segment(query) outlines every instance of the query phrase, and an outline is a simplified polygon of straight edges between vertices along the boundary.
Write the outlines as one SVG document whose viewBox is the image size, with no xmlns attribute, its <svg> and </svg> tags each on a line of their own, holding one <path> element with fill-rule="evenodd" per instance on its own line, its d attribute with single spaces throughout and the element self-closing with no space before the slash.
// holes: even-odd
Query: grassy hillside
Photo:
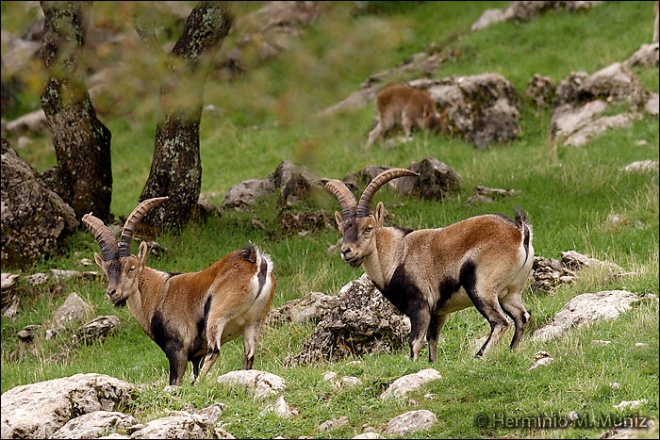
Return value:
<svg viewBox="0 0 660 440">
<path fill-rule="evenodd" d="M 320 17 L 285 53 L 230 84 L 217 74 L 210 78 L 204 97 L 216 110 L 203 116 L 201 130 L 202 192 L 215 194 L 218 205 L 232 186 L 249 178 L 266 178 L 283 160 L 293 160 L 321 177 L 341 178 L 370 164 L 403 167 L 431 156 L 453 167 L 464 183 L 456 197 L 439 202 L 402 199 L 384 188 L 375 196 L 389 207 L 393 223 L 414 228 L 437 227 L 483 212 L 513 213 L 513 207 L 522 206 L 532 219 L 536 256 L 556 258 L 569 249 L 617 264 L 635 275 L 614 280 L 597 271 L 583 273 L 578 282 L 545 294 L 526 290 L 523 297 L 533 319 L 517 353 L 508 352 L 511 329 L 485 360 L 474 360 L 474 340 L 489 333 L 487 323 L 474 308 L 455 313 L 446 324 L 436 367 L 443 377 L 401 401 L 384 403 L 378 397 L 383 388 L 397 378 L 429 367 L 425 349 L 420 362 L 409 361 L 407 351 L 308 367 L 284 367 L 285 356 L 298 352 L 313 330 L 311 324 L 264 328 L 254 366 L 284 377 L 287 385 L 286 401 L 301 412 L 288 420 L 261 413 L 262 407 L 245 392 L 218 387 L 213 378 L 242 366 L 242 341 L 227 343 L 207 380 L 193 387 L 187 382 L 176 394 L 163 393 L 170 371 L 164 354 L 142 331 L 126 309 L 114 309 L 106 299 L 104 281 L 75 280 L 23 288 L 20 315 L 14 320 L 2 319 L 2 393 L 15 386 L 85 372 L 103 373 L 145 386 L 131 411 L 143 422 L 190 403 L 199 409 L 220 401 L 228 406 L 222 417 L 226 429 L 238 438 L 299 437 L 349 438 L 361 432 L 363 424 L 377 428 L 399 413 L 414 409 L 430 409 L 440 423 L 414 437 L 598 438 L 605 429 L 597 426 L 556 430 L 533 430 L 497 425 L 493 420 L 579 413 L 583 420 L 618 419 L 639 415 L 658 421 L 658 301 L 644 300 L 617 320 L 598 323 L 551 342 L 532 342 L 528 336 L 551 319 L 567 301 L 579 294 L 616 289 L 658 296 L 658 173 L 625 173 L 620 170 L 634 160 L 659 160 L 658 116 L 647 116 L 629 128 L 606 131 L 583 148 L 553 146 L 549 138 L 550 111 L 521 105 L 522 135 L 513 142 L 480 150 L 455 137 L 416 135 L 412 142 L 392 147 L 362 148 L 374 117 L 374 105 L 322 119 L 314 115 L 351 94 L 370 75 L 388 69 L 432 45 L 458 54 L 435 71 L 433 78 L 494 72 L 506 77 L 521 95 L 536 72 L 558 83 L 574 70 L 590 73 L 627 58 L 652 37 L 652 2 L 607 2 L 584 13 L 555 12 L 528 23 L 501 23 L 474 33 L 469 28 L 487 8 L 505 8 L 508 2 L 373 2 L 376 13 L 353 16 L 354 2 L 335 2 L 326 7 Z M 166 256 L 150 259 L 151 266 L 173 272 L 197 271 L 249 241 L 259 244 L 275 261 L 278 280 L 275 307 L 314 291 L 336 294 L 342 285 L 362 275 L 325 250 L 340 237 L 336 230 L 323 230 L 304 236 L 283 234 L 278 228 L 275 197 L 264 199 L 251 213 L 225 212 L 200 224 L 191 224 L 178 235 L 166 234 L 156 240 L 168 249 Z M 113 193 L 112 212 L 117 216 L 130 214 L 149 174 L 158 111 L 154 97 L 143 97 L 149 79 L 127 77 L 121 111 L 102 117 L 112 132 Z M 39 342 L 32 352 L 20 348 L 15 334 L 28 324 L 49 323 L 53 313 L 73 291 L 95 306 L 98 315 L 115 314 L 123 321 L 117 334 L 103 343 L 77 349 L 63 359 L 53 357 L 63 349 L 64 339 Z M 56 268 L 84 270 L 79 261 L 100 250 L 90 233 L 82 231 L 72 237 L 60 256 L 43 260 L 23 276 Z M 33 146 L 19 150 L 18 154 L 41 172 L 56 162 L 49 139 L 38 139 Z M 518 190 L 517 196 L 488 204 L 465 205 L 477 185 Z M 11 2 L 2 2 L 2 27 L 16 32 L 30 17 Z M 328 370 L 361 378 L 363 386 L 335 392 L 321 377 Z M 107 3 L 96 2 L 95 20 L 121 28 L 127 25 Z M 633 69 L 647 89 L 658 93 L 658 67 Z M 556 359 L 550 366 L 528 371 L 535 352 L 546 350 Z M 314 431 L 323 421 L 346 415 L 350 424 L 331 432 Z M 621 400 L 648 400 L 638 411 L 613 409 Z M 20 103 L 25 110 L 39 105 L 38 94 L 28 90 Z M 309 209 L 324 209 L 329 215 L 339 208 L 330 196 Z M 477 414 L 486 414 L 492 421 L 483 428 L 475 425 Z M 606 218 L 617 213 L 624 220 L 613 228 Z M 259 1 L 240 6 L 237 15 L 259 6 Z M 594 338 L 612 341 L 608 346 L 591 345 Z M 265 230 L 252 226 L 253 217 L 265 224 Z M 137 63 L 135 54 L 122 56 Z M 650 436 L 642 429 L 635 436 Z"/>
</svg>

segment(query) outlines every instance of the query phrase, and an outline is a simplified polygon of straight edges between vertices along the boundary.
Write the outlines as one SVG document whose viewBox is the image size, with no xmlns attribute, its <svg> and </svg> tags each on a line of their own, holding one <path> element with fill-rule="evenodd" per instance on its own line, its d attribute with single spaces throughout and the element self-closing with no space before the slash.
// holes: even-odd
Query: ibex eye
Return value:
<svg viewBox="0 0 660 440">
<path fill-rule="evenodd" d="M 134 271 L 136 267 L 135 266 L 131 266 L 129 269 L 129 272 L 133 272 Z"/>
<path fill-rule="evenodd" d="M 367 227 L 364 232 L 366 233 L 370 233 L 371 232 L 373 228 L 371 227 Z"/>
</svg>

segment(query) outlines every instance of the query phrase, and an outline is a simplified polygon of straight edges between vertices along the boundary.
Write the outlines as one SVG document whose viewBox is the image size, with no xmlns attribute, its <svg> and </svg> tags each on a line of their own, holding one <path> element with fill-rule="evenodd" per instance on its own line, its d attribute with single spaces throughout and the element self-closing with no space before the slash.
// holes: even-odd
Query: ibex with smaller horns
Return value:
<svg viewBox="0 0 660 440">
<path fill-rule="evenodd" d="M 425 339 L 429 342 L 429 362 L 436 362 L 438 341 L 441 330 L 451 313 L 474 305 L 490 324 L 490 335 L 475 356 L 483 356 L 508 327 L 507 315 L 513 319 L 515 331 L 510 347 L 514 349 L 519 345 L 531 316 L 525 309 L 521 295 L 533 265 L 534 257 L 531 228 L 522 212 L 518 212 L 514 220 L 499 214 L 489 214 L 472 217 L 442 228 L 415 230 L 384 226 L 385 207 L 380 201 L 374 212 L 370 213 L 370 203 L 377 190 L 394 178 L 419 175 L 407 169 L 391 168 L 377 175 L 365 189 L 358 202 L 347 186 L 340 180 L 330 179 L 325 186 L 337 199 L 342 211 L 335 214 L 337 225 L 342 235 L 341 258 L 355 269 L 362 265 L 366 273 L 378 289 L 397 309 L 410 318 L 410 357 L 417 360 Z"/>
<path fill-rule="evenodd" d="M 116 307 L 126 305 L 141 327 L 165 352 L 170 364 L 170 385 L 181 385 L 188 361 L 192 362 L 194 382 L 200 377 L 204 377 L 217 359 L 221 345 L 242 335 L 244 351 L 243 369 L 252 369 L 259 332 L 272 304 L 276 282 L 270 258 L 254 245 L 230 253 L 206 269 L 191 273 L 168 273 L 145 266 L 149 248 L 146 242 L 141 242 L 137 255 L 131 254 L 131 242 L 135 227 L 152 208 L 167 199 L 167 196 L 145 200 L 136 207 L 126 220 L 118 244 L 106 224 L 91 214 L 83 215 L 82 222 L 94 236 L 101 248 L 102 256 L 95 253 L 95 260 L 108 280 L 107 295 Z"/>
<path fill-rule="evenodd" d="M 383 88 L 379 93 L 376 100 L 376 105 L 378 117 L 376 124 L 369 133 L 365 148 L 371 147 L 379 138 L 383 139 L 388 132 L 398 126 L 402 128 L 407 139 L 412 139 L 412 130 L 417 128 L 430 132 L 438 132 L 441 128 L 443 117 L 438 114 L 436 104 L 430 96 L 427 91 L 414 88 L 404 84 L 392 84 Z"/>
</svg>

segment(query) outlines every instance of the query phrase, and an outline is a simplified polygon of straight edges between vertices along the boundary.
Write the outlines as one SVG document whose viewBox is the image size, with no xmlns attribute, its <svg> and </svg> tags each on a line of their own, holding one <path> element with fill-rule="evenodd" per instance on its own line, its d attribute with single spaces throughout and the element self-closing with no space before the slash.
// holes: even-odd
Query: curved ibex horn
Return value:
<svg viewBox="0 0 660 440">
<path fill-rule="evenodd" d="M 365 217 L 370 215 L 370 206 L 372 198 L 376 191 L 389 181 L 399 177 L 408 176 L 418 176 L 419 174 L 411 170 L 400 168 L 391 168 L 382 172 L 373 179 L 363 192 L 362 196 L 361 196 L 357 206 L 357 217 Z"/>
<path fill-rule="evenodd" d="M 102 255 L 104 260 L 107 261 L 117 258 L 118 254 L 118 246 L 114 236 L 104 222 L 90 213 L 85 215 L 81 218 L 83 223 L 94 236 L 101 248 Z"/>
<path fill-rule="evenodd" d="M 130 246 L 135 227 L 150 210 L 157 205 L 168 199 L 168 197 L 156 197 L 158 198 L 153 198 L 142 201 L 131 213 L 127 219 L 124 225 L 118 246 L 119 247 L 118 254 L 119 257 L 125 257 L 131 255 Z"/>
<path fill-rule="evenodd" d="M 334 179 L 330 179 L 325 185 L 324 188 L 330 191 L 337 199 L 342 210 L 342 217 L 345 219 L 349 218 L 355 215 L 355 209 L 357 205 L 354 195 L 342 181 Z"/>
</svg>

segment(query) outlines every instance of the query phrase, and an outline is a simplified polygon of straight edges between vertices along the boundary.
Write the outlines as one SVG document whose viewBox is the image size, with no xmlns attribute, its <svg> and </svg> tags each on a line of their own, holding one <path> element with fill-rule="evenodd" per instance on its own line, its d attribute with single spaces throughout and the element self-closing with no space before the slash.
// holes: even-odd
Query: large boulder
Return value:
<svg viewBox="0 0 660 440">
<path fill-rule="evenodd" d="M 429 157 L 419 162 L 413 163 L 407 168 L 412 171 L 416 172 L 420 175 L 414 178 L 408 177 L 397 178 L 394 182 L 400 194 L 410 197 L 411 196 L 419 197 L 426 200 L 438 200 L 450 197 L 456 194 L 460 189 L 462 181 L 459 175 L 448 165 L 432 157 Z"/>
<path fill-rule="evenodd" d="M 471 31 L 477 31 L 503 21 L 510 21 L 525 22 L 534 20 L 550 12 L 556 12 L 565 9 L 570 12 L 580 11 L 584 11 L 604 2 L 600 1 L 510 1 L 505 9 L 491 9 L 485 10 L 481 17 L 471 27 Z"/>
<path fill-rule="evenodd" d="M 652 93 L 646 90 L 626 63 L 614 63 L 590 75 L 583 72 L 573 72 L 560 82 L 556 90 L 550 130 L 551 139 L 568 146 L 584 146 L 595 136 L 611 128 L 629 127 L 637 120 L 641 119 L 643 112 L 657 114 L 657 101 Z M 612 103 L 626 104 L 627 109 L 611 115 Z"/>
<path fill-rule="evenodd" d="M 455 195 L 460 189 L 462 182 L 461 177 L 448 165 L 432 157 L 428 157 L 418 162 L 413 162 L 407 168 L 419 174 L 419 176 L 406 176 L 391 180 L 385 184 L 384 188 L 388 187 L 395 190 L 403 197 L 413 197 L 428 200 L 438 200 Z M 390 168 L 386 166 L 368 166 L 357 172 L 348 175 L 342 180 L 352 192 L 363 191 L 370 182 L 380 173 Z"/>
<path fill-rule="evenodd" d="M 80 225 L 72 208 L 55 193 L 44 186 L 38 179 L 36 171 L 19 158 L 6 140 L 2 138 L 1 217 L 1 261 L 3 267 L 27 268 L 37 261 L 44 255 L 49 255 L 55 251 L 60 241 Z"/>
<path fill-rule="evenodd" d="M 285 363 L 303 365 L 323 361 L 343 360 L 351 356 L 358 357 L 369 353 L 392 352 L 406 347 L 410 330 L 410 321 L 395 308 L 375 287 L 369 278 L 364 273 L 360 278 L 345 285 L 340 291 L 337 305 L 317 326 L 298 354 L 290 355 L 285 359 Z"/>
<path fill-rule="evenodd" d="M 608 320 L 615 319 L 623 312 L 631 309 L 633 303 L 638 302 L 641 298 L 633 293 L 621 290 L 594 292 L 579 295 L 569 301 L 553 318 L 548 324 L 536 330 L 530 338 L 535 341 L 544 341 L 554 339 L 560 336 L 569 329 L 576 328 L 591 324 L 598 320 L 604 319 Z"/>
<path fill-rule="evenodd" d="M 90 373 L 14 387 L 1 395 L 1 438 L 26 438 L 43 439 L 48 438 L 72 419 L 78 416 L 98 411 L 114 411 L 128 406 L 132 401 L 132 396 L 135 386 L 129 383 L 103 374 Z"/>
<path fill-rule="evenodd" d="M 427 89 L 431 97 L 437 104 L 439 112 L 444 115 L 443 129 L 451 135 L 459 137 L 474 144 L 478 148 L 483 148 L 494 143 L 502 144 L 517 138 L 521 130 L 519 105 L 520 99 L 512 84 L 502 75 L 491 73 L 461 77 L 449 77 L 438 82 L 434 81 Z M 411 86 L 420 85 L 427 82 L 427 80 L 411 81 Z"/>
</svg>

